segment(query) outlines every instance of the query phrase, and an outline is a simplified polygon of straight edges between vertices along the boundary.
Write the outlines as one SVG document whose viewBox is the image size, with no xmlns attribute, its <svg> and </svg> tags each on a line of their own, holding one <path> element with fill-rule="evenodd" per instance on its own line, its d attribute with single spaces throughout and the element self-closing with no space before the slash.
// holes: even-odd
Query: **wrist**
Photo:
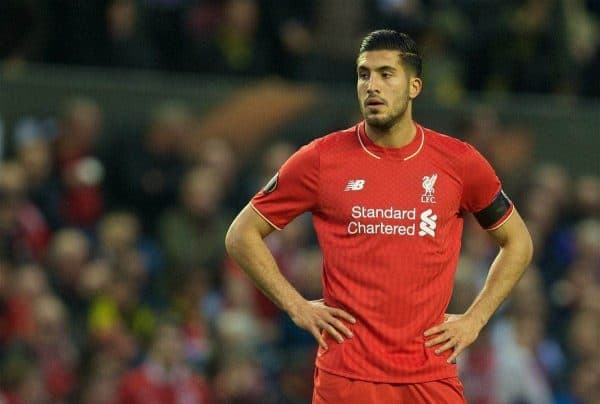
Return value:
<svg viewBox="0 0 600 404">
<path fill-rule="evenodd" d="M 294 298 L 286 300 L 282 306 L 282 308 L 292 319 L 296 317 L 298 313 L 302 312 L 302 308 L 308 303 L 306 301 L 301 295 L 297 294 Z"/>
<path fill-rule="evenodd" d="M 466 311 L 465 315 L 474 325 L 479 330 L 481 330 L 487 323 L 489 319 L 487 318 L 482 314 L 476 312 L 470 311 Z"/>
</svg>

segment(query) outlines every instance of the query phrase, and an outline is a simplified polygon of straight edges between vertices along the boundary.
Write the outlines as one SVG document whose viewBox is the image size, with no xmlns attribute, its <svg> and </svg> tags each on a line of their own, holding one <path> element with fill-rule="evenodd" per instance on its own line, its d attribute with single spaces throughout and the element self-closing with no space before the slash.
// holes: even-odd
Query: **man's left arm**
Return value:
<svg viewBox="0 0 600 404">
<path fill-rule="evenodd" d="M 436 354 L 440 354 L 450 349 L 454 349 L 447 362 L 454 362 L 458 355 L 467 347 L 476 340 L 480 331 L 487 323 L 495 311 L 506 298 L 522 276 L 531 260 L 533 252 L 532 240 L 524 222 L 515 209 L 507 220 L 499 227 L 488 232 L 499 244 L 500 250 L 490 268 L 484 287 L 464 314 L 460 315 L 447 315 L 443 323 L 429 329 L 424 333 L 426 337 L 435 336 L 426 342 L 427 347 L 439 345 L 436 349 Z"/>
</svg>

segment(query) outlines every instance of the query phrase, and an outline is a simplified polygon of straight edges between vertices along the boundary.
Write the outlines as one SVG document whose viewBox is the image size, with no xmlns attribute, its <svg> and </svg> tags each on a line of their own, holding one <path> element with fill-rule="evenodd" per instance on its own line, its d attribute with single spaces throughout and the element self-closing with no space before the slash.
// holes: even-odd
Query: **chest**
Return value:
<svg viewBox="0 0 600 404">
<path fill-rule="evenodd" d="M 322 164 L 321 207 L 323 212 L 334 221 L 346 222 L 350 219 L 359 219 L 369 222 L 382 222 L 389 224 L 408 223 L 417 219 L 424 211 L 436 216 L 442 221 L 459 215 L 462 184 L 457 173 L 441 161 L 422 158 L 411 161 L 385 161 L 360 158 L 350 159 L 342 162 Z"/>
</svg>

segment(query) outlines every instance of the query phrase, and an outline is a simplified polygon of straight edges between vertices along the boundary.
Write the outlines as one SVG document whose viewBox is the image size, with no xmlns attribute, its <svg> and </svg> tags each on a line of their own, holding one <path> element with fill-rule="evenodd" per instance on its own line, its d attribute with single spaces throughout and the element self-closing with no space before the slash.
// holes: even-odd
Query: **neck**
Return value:
<svg viewBox="0 0 600 404">
<path fill-rule="evenodd" d="M 402 147 L 410 143 L 416 135 L 416 127 L 412 120 L 409 107 L 401 118 L 389 128 L 380 128 L 371 126 L 366 121 L 365 126 L 365 130 L 368 137 L 376 144 L 383 147 L 397 148 Z"/>
</svg>

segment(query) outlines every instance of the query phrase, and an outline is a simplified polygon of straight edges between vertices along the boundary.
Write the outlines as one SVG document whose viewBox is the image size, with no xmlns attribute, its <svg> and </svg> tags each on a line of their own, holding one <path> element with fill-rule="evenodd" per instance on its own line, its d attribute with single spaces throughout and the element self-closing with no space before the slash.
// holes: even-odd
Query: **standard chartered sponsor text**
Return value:
<svg viewBox="0 0 600 404">
<path fill-rule="evenodd" d="M 416 220 L 416 208 L 404 210 L 392 207 L 386 208 L 369 208 L 362 206 L 352 206 L 352 218 L 356 219 L 363 218 L 374 218 L 397 219 L 401 219 Z"/>
<path fill-rule="evenodd" d="M 365 234 L 404 235 L 413 236 L 415 233 L 416 208 L 410 209 L 397 209 L 393 207 L 383 208 L 370 208 L 362 206 L 353 206 L 351 213 L 352 219 L 390 219 L 395 220 L 408 221 L 408 223 L 400 224 L 391 224 L 383 222 L 369 223 L 365 223 L 359 220 L 353 220 L 348 223 L 347 232 L 352 235 L 357 234 Z"/>
</svg>

